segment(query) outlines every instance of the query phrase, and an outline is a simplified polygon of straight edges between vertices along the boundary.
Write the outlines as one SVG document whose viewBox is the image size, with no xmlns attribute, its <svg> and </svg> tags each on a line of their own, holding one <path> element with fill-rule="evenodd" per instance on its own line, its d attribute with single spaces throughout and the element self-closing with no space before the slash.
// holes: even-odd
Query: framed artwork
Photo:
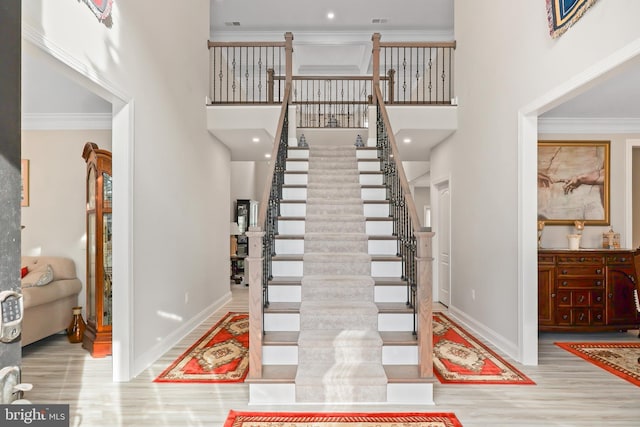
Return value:
<svg viewBox="0 0 640 427">
<path fill-rule="evenodd" d="M 538 141 L 538 219 L 548 225 L 573 225 L 575 221 L 584 221 L 585 225 L 610 225 L 610 141 Z"/>
<path fill-rule="evenodd" d="M 29 206 L 29 160 L 25 159 L 21 159 L 21 207 Z"/>
</svg>

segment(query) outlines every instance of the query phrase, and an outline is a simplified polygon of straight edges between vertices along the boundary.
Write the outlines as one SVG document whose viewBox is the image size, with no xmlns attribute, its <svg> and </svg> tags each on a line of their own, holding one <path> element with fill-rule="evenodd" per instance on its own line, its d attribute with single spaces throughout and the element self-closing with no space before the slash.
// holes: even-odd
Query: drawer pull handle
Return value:
<svg viewBox="0 0 640 427">
<path fill-rule="evenodd" d="M 579 318 L 580 321 L 582 321 L 586 318 L 585 317 L 584 313 L 580 313 Z"/>
<path fill-rule="evenodd" d="M 583 258 L 582 256 L 579 260 L 580 262 L 584 262 L 585 260 L 584 256 Z"/>
<path fill-rule="evenodd" d="M 568 316 L 569 315 L 565 314 L 562 316 L 563 320 L 567 320 Z"/>
<path fill-rule="evenodd" d="M 601 302 L 602 299 L 601 296 L 598 296 L 595 298 L 596 302 Z"/>
<path fill-rule="evenodd" d="M 568 282 L 567 281 L 563 281 L 561 285 L 564 286 L 568 286 Z"/>
<path fill-rule="evenodd" d="M 609 293 L 608 295 L 609 299 L 612 299 L 613 297 L 613 293 Z"/>
<path fill-rule="evenodd" d="M 596 317 L 597 320 L 601 320 L 602 319 L 602 315 L 601 314 L 597 314 Z"/>
<path fill-rule="evenodd" d="M 622 257 L 620 260 L 621 262 L 625 262 L 626 261 L 626 257 Z"/>
<path fill-rule="evenodd" d="M 579 295 L 578 301 L 579 303 L 583 303 L 585 299 L 585 297 L 581 295 L 580 297 Z"/>
<path fill-rule="evenodd" d="M 551 298 L 555 298 L 556 296 L 555 292 L 554 294 L 553 292 L 551 295 Z"/>
<path fill-rule="evenodd" d="M 601 286 L 602 285 L 602 281 L 599 280 L 595 282 L 596 287 L 597 286 Z"/>
<path fill-rule="evenodd" d="M 568 298 L 569 297 L 566 296 L 562 297 L 562 301 L 565 302 L 569 301 L 568 300 Z"/>
<path fill-rule="evenodd" d="M 566 270 L 562 270 L 562 274 L 565 275 L 569 272 Z"/>
<path fill-rule="evenodd" d="M 600 269 L 596 269 L 596 274 L 601 274 L 602 272 L 602 270 Z"/>
</svg>

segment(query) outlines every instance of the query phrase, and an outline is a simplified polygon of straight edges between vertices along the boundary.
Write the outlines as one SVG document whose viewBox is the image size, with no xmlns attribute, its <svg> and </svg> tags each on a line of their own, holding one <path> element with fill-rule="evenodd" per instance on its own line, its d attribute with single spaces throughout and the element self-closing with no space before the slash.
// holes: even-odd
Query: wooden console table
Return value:
<svg viewBox="0 0 640 427">
<path fill-rule="evenodd" d="M 634 291 L 638 282 L 638 269 L 640 269 L 640 249 L 635 250 L 615 249 L 589 250 L 568 250 L 540 249 L 538 253 L 538 285 L 539 331 L 593 331 L 639 329 L 640 319 L 634 301 Z"/>
</svg>

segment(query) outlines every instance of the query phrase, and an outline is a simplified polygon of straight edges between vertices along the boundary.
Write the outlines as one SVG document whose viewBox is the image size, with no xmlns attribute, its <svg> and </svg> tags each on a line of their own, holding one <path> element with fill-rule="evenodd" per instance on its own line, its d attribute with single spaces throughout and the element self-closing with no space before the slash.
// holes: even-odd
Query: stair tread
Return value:
<svg viewBox="0 0 640 427">
<path fill-rule="evenodd" d="M 273 256 L 272 259 L 274 261 L 303 261 L 303 254 L 279 254 Z M 401 261 L 401 257 L 394 255 L 371 255 L 371 261 L 382 261 L 397 262 Z M 316 253 L 313 255 L 339 255 L 336 253 L 328 254 L 320 253 Z M 368 254 L 355 254 L 358 255 L 370 255 Z"/>
<path fill-rule="evenodd" d="M 417 365 L 382 365 L 386 374 L 388 383 L 439 383 L 435 377 L 420 377 Z M 246 383 L 294 383 L 297 371 L 297 365 L 263 365 L 262 370 L 263 378 L 253 378 L 247 377 L 245 380 Z"/>
<path fill-rule="evenodd" d="M 299 286 L 301 282 L 302 276 L 279 276 L 275 277 L 269 281 L 269 285 L 286 285 Z M 393 286 L 406 286 L 407 281 L 399 278 L 377 277 L 372 277 L 376 285 Z"/>
<path fill-rule="evenodd" d="M 284 199 L 279 202 L 282 204 L 284 203 L 289 204 L 307 204 L 309 200 L 301 199 Z M 369 200 L 371 199 L 366 200 L 354 199 L 355 200 L 360 200 L 361 203 L 366 204 L 389 204 L 389 200 Z M 340 200 L 346 200 L 344 199 L 333 199 L 337 201 Z"/>
<path fill-rule="evenodd" d="M 277 220 L 286 221 L 305 221 L 309 216 L 322 217 L 322 218 L 334 216 L 358 216 L 364 218 L 365 221 L 391 221 L 394 219 L 390 217 L 365 217 L 364 215 L 356 214 L 313 214 L 305 216 L 279 216 Z"/>
<path fill-rule="evenodd" d="M 296 346 L 299 338 L 299 331 L 271 331 L 273 332 L 268 332 L 263 335 L 263 344 L 271 346 Z M 395 331 L 391 332 L 387 331 L 378 331 L 384 345 L 403 346 L 417 346 L 417 341 L 411 331 Z"/>
<path fill-rule="evenodd" d="M 281 234 L 275 236 L 275 239 L 285 239 L 289 240 L 300 239 L 304 239 L 305 235 L 303 234 Z M 368 240 L 397 240 L 397 236 L 387 235 L 367 235 Z M 354 234 L 360 234 L 359 232 Z"/>
<path fill-rule="evenodd" d="M 293 313 L 298 314 L 300 310 L 300 302 L 270 302 L 269 306 L 264 309 L 264 313 Z M 375 304 L 378 308 L 378 313 L 413 313 L 413 309 L 411 307 L 407 307 L 405 303 L 388 303 L 376 302 Z"/>
</svg>

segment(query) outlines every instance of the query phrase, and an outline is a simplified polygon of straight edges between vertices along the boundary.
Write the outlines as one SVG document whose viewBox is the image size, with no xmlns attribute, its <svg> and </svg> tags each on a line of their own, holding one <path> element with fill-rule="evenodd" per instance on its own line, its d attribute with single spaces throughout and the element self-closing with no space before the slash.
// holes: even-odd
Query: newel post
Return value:
<svg viewBox="0 0 640 427">
<path fill-rule="evenodd" d="M 435 233 L 428 231 L 415 232 L 416 240 L 417 287 L 418 327 L 417 331 L 418 349 L 419 371 L 420 378 L 433 377 L 433 350 L 432 325 L 433 321 L 432 314 L 432 266 L 433 262 L 432 251 L 432 238 Z"/>
<path fill-rule="evenodd" d="M 245 259 L 245 269 L 247 273 L 249 286 L 249 367 L 248 378 L 258 379 L 262 377 L 262 353 L 263 323 L 262 308 L 263 304 L 262 300 L 263 296 L 262 286 L 263 254 L 262 244 L 264 233 L 260 227 L 250 227 L 246 234 L 248 238 L 248 255 Z"/>
<path fill-rule="evenodd" d="M 292 42 L 294 37 L 292 32 L 285 32 L 285 54 L 286 74 L 285 78 L 286 83 L 292 83 L 293 66 L 292 61 L 293 47 Z"/>
<path fill-rule="evenodd" d="M 381 37 L 380 33 L 374 33 L 372 37 L 373 48 L 372 49 L 372 74 L 373 72 L 372 81 L 372 104 L 376 104 L 376 93 L 375 88 L 379 86 L 380 58 L 380 41 Z"/>
</svg>

